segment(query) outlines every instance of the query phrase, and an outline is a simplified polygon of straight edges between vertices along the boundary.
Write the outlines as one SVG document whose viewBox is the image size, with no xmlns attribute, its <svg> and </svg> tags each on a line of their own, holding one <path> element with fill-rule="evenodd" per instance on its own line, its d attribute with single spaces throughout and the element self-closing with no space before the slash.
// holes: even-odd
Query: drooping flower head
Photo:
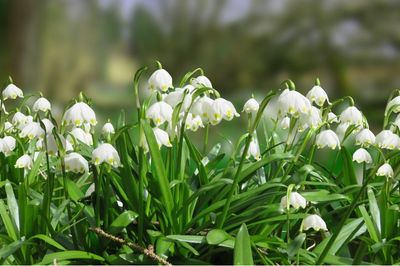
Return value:
<svg viewBox="0 0 400 266">
<path fill-rule="evenodd" d="M 120 158 L 117 151 L 116 150 L 111 144 L 107 143 L 102 143 L 104 144 L 100 144 L 97 148 L 93 150 L 92 155 L 92 160 L 95 165 L 99 165 L 103 163 L 106 163 L 112 166 L 116 167 L 120 166 Z"/>
<path fill-rule="evenodd" d="M 86 159 L 81 155 L 75 152 L 71 152 L 66 155 L 64 159 L 65 165 L 66 170 L 69 171 L 76 173 L 81 173 L 88 172 L 89 170 L 88 163 Z"/>
<path fill-rule="evenodd" d="M 336 148 L 340 149 L 340 142 L 338 137 L 334 131 L 330 130 L 324 130 L 319 133 L 316 138 L 316 144 L 318 148 L 323 148 L 327 146 L 328 147 L 332 149 L 336 149 Z"/>
<path fill-rule="evenodd" d="M 295 117 L 297 117 L 302 113 L 307 114 L 310 112 L 311 108 L 311 104 L 309 100 L 304 96 L 300 93 L 294 90 L 285 89 L 280 95 L 277 102 L 280 115 L 285 116 L 289 114 Z"/>
<path fill-rule="evenodd" d="M 163 92 L 167 91 L 169 88 L 173 87 L 172 82 L 172 78 L 171 76 L 166 70 L 162 69 L 158 69 L 151 75 L 148 81 L 150 89 L 153 90 L 157 90 Z"/>
<path fill-rule="evenodd" d="M 34 102 L 33 109 L 36 113 L 37 112 L 39 111 L 46 112 L 50 110 L 51 110 L 51 104 L 46 98 L 42 97 L 38 99 Z"/>
<path fill-rule="evenodd" d="M 313 103 L 314 101 L 318 106 L 322 107 L 324 105 L 325 101 L 329 103 L 328 95 L 322 87 L 318 85 L 316 85 L 307 93 L 306 97 Z"/>
<path fill-rule="evenodd" d="M 195 78 L 191 79 L 191 83 L 194 87 L 199 88 L 203 87 L 212 88 L 212 86 L 211 82 L 206 76 L 202 75 Z"/>
<path fill-rule="evenodd" d="M 85 123 L 87 123 L 93 126 L 97 124 L 96 115 L 92 108 L 87 104 L 83 102 L 77 102 L 67 110 L 64 114 L 63 119 L 62 119 L 64 124 L 69 125 L 73 125 L 77 127 L 81 126 Z"/>
<path fill-rule="evenodd" d="M 354 152 L 353 157 L 353 161 L 356 161 L 358 163 L 372 163 L 372 158 L 368 151 L 362 148 L 360 148 Z"/>
<path fill-rule="evenodd" d="M 324 230 L 322 231 L 327 231 L 327 227 L 325 221 L 319 216 L 315 214 L 311 215 L 308 215 L 303 221 L 303 229 L 306 231 L 311 228 L 315 230 L 315 231 Z"/>
<path fill-rule="evenodd" d="M 259 104 L 254 98 L 250 98 L 244 105 L 243 110 L 243 112 L 246 112 L 248 114 L 253 114 L 258 112 L 259 108 Z"/>
<path fill-rule="evenodd" d="M 33 161 L 32 160 L 31 156 L 30 156 L 26 154 L 18 158 L 15 164 L 15 168 L 23 168 L 28 170 L 32 168 Z"/>
<path fill-rule="evenodd" d="M 23 94 L 22 90 L 15 85 L 11 83 L 4 89 L 2 93 L 3 99 L 3 100 L 12 99 L 16 99 L 17 97 L 22 98 L 23 98 Z"/>
<path fill-rule="evenodd" d="M 394 173 L 394 172 L 390 164 L 386 163 L 384 164 L 378 168 L 376 175 L 378 176 L 393 177 Z"/>
<path fill-rule="evenodd" d="M 307 203 L 306 199 L 297 192 L 291 192 L 289 198 L 290 198 L 289 203 L 293 208 L 297 210 L 297 209 L 302 208 L 306 208 Z M 281 200 L 280 205 L 282 209 L 287 209 L 288 202 L 286 194 L 285 196 L 281 198 Z"/>
<path fill-rule="evenodd" d="M 375 144 L 376 138 L 372 131 L 368 130 L 370 129 L 364 128 L 366 129 L 363 129 L 357 134 L 355 138 L 356 142 L 356 145 L 360 145 L 364 147 L 368 147 L 371 145 Z"/>
<path fill-rule="evenodd" d="M 152 120 L 156 126 L 160 126 L 161 125 L 165 122 L 167 121 L 168 123 L 171 121 L 172 117 L 173 110 L 171 106 L 168 104 L 162 101 L 153 104 L 149 107 L 146 113 L 147 118 Z"/>
</svg>

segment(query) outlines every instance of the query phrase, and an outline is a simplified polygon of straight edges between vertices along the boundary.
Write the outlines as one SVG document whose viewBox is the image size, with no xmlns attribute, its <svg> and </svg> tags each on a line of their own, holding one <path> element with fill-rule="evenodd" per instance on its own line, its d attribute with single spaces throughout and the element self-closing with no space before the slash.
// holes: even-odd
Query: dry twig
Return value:
<svg viewBox="0 0 400 266">
<path fill-rule="evenodd" d="M 160 264 L 167 265 L 172 265 L 171 263 L 154 253 L 154 248 L 151 246 L 147 249 L 140 246 L 134 243 L 115 236 L 105 232 L 100 228 L 96 227 L 94 228 L 90 228 L 90 230 L 101 236 L 102 236 L 120 244 L 129 246 L 130 248 L 147 256 L 151 259 L 155 261 Z"/>
</svg>

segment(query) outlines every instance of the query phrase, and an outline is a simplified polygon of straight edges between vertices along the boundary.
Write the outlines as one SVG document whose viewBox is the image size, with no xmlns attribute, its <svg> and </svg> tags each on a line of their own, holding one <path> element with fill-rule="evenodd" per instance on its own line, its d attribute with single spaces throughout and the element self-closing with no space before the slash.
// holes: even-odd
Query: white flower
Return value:
<svg viewBox="0 0 400 266">
<path fill-rule="evenodd" d="M 212 106 L 214 102 L 215 101 L 207 96 L 203 96 L 195 101 L 193 105 L 192 104 L 191 113 L 192 113 L 201 117 L 203 124 L 204 124 L 208 123 L 210 119 L 209 115 L 211 112 Z"/>
<path fill-rule="evenodd" d="M 339 123 L 339 119 L 338 118 L 333 112 L 329 112 L 328 115 L 327 119 L 328 123 Z"/>
<path fill-rule="evenodd" d="M 258 112 L 259 108 L 259 103 L 253 98 L 251 98 L 244 104 L 243 111 L 249 114 L 255 113 Z"/>
<path fill-rule="evenodd" d="M 306 97 L 312 102 L 314 102 L 319 106 L 323 106 L 325 101 L 327 101 L 329 104 L 328 96 L 324 90 L 323 88 L 318 85 L 316 85 L 307 93 Z"/>
<path fill-rule="evenodd" d="M 313 129 L 315 129 L 322 124 L 322 120 L 321 116 L 320 111 L 319 109 L 313 106 L 311 106 L 310 113 L 308 114 L 303 114 L 305 113 L 300 114 L 299 122 L 299 126 L 298 128 L 299 132 L 301 132 L 305 130 L 306 128 L 310 127 Z"/>
<path fill-rule="evenodd" d="M 195 115 L 195 117 L 192 113 L 188 113 L 188 115 L 185 123 L 186 127 L 186 129 L 189 129 L 195 132 L 196 131 L 197 131 L 199 127 L 204 127 L 204 126 L 202 122 L 201 117 L 199 115 Z"/>
<path fill-rule="evenodd" d="M 43 120 L 42 118 L 42 123 L 44 124 L 46 132 L 49 133 L 51 133 L 55 126 L 53 124 L 49 119 L 45 118 Z"/>
<path fill-rule="evenodd" d="M 20 125 L 24 125 L 26 124 L 28 119 L 27 116 L 22 113 L 18 111 L 14 114 L 14 115 L 12 119 L 12 124 L 14 124 L 16 126 Z"/>
<path fill-rule="evenodd" d="M 394 173 L 392 167 L 387 163 L 384 164 L 378 168 L 376 175 L 379 176 L 393 177 Z"/>
<path fill-rule="evenodd" d="M 18 158 L 15 164 L 15 168 L 18 168 L 31 169 L 32 167 L 33 162 L 32 159 L 29 155 L 25 154 Z"/>
<path fill-rule="evenodd" d="M 353 161 L 356 161 L 358 163 L 372 163 L 372 158 L 368 151 L 362 148 L 360 148 L 354 152 L 353 157 Z"/>
<path fill-rule="evenodd" d="M 33 110 L 36 112 L 41 111 L 46 112 L 50 110 L 51 110 L 51 104 L 46 98 L 42 97 L 38 99 L 37 99 L 33 105 Z"/>
<path fill-rule="evenodd" d="M 251 157 L 252 157 L 256 160 L 260 160 L 261 158 L 260 150 L 259 145 L 256 139 L 253 138 L 250 143 L 246 157 L 247 159 Z"/>
<path fill-rule="evenodd" d="M 18 88 L 18 87 L 13 84 L 9 84 L 2 92 L 3 100 L 9 99 L 15 99 L 18 97 L 23 98 L 23 94 L 22 90 Z"/>
<path fill-rule="evenodd" d="M 174 108 L 180 103 L 183 101 L 181 108 L 181 111 L 186 111 L 189 107 L 192 101 L 192 97 L 191 94 L 187 93 L 185 93 L 185 89 L 179 89 L 179 88 L 174 91 L 167 94 L 163 100 L 165 102 L 171 106 L 173 108 Z"/>
<path fill-rule="evenodd" d="M 322 230 L 327 231 L 327 227 L 326 224 L 323 219 L 319 216 L 315 214 L 311 215 L 308 215 L 303 221 L 303 229 L 306 230 L 312 228 L 316 231 Z"/>
<path fill-rule="evenodd" d="M 297 210 L 298 209 L 301 207 L 302 209 L 306 208 L 307 202 L 305 198 L 298 193 L 296 192 L 291 192 L 289 198 L 290 198 L 289 205 L 290 205 Z M 285 194 L 285 196 L 281 198 L 281 200 L 280 205 L 282 209 L 286 209 L 288 208 L 287 204 L 288 204 L 287 200 L 287 196 Z"/>
<path fill-rule="evenodd" d="M 5 132 L 10 131 L 12 130 L 13 126 L 10 122 L 6 121 L 4 124 L 4 130 Z"/>
<path fill-rule="evenodd" d="M 151 75 L 148 81 L 151 90 L 158 90 L 164 92 L 168 90 L 168 88 L 169 88 L 173 87 L 172 82 L 172 78 L 171 76 L 166 70 L 162 69 L 158 69 Z"/>
<path fill-rule="evenodd" d="M 82 124 L 87 123 L 93 126 L 97 124 L 96 116 L 95 113 L 91 107 L 85 103 L 83 102 L 79 102 L 77 103 L 76 103 L 67 110 L 64 114 L 63 118 L 63 122 L 67 125 L 81 126 Z"/>
<path fill-rule="evenodd" d="M 280 95 L 277 102 L 280 114 L 284 116 L 288 114 L 290 114 L 295 117 L 299 117 L 300 113 L 304 113 L 306 114 L 310 112 L 311 108 L 311 104 L 309 100 L 304 96 L 298 92 L 294 90 L 285 89 Z"/>
<path fill-rule="evenodd" d="M 31 140 L 34 138 L 43 138 L 45 131 L 43 130 L 38 122 L 31 122 L 24 126 L 23 128 L 20 134 L 19 134 L 21 138 L 23 138 L 27 137 Z"/>
<path fill-rule="evenodd" d="M 120 158 L 117 151 L 116 150 L 111 144 L 107 143 L 102 143 L 104 144 L 100 144 L 97 148 L 93 150 L 92 155 L 92 160 L 95 165 L 98 165 L 104 162 L 112 166 L 116 167 L 120 166 Z"/>
<path fill-rule="evenodd" d="M 325 131 L 321 131 L 316 137 L 316 144 L 318 149 L 323 148 L 327 146 L 332 149 L 336 149 L 336 148 L 340 149 L 340 142 L 338 137 L 334 131 L 330 130 L 323 130 Z"/>
<path fill-rule="evenodd" d="M 48 133 L 47 135 L 46 133 L 47 150 L 47 152 L 51 155 L 56 155 L 59 150 L 59 147 L 55 137 L 52 133 Z M 58 136 L 59 140 L 61 141 L 61 145 L 62 145 L 65 151 L 69 151 L 73 149 L 71 143 L 64 138 L 63 136 L 59 135 Z M 46 148 L 44 145 L 44 139 L 39 139 L 41 140 L 37 141 L 36 146 L 37 149 L 44 149 Z"/>
<path fill-rule="evenodd" d="M 2 152 L 6 157 L 10 155 L 13 150 L 14 150 L 16 146 L 16 142 L 15 138 L 14 138 L 10 136 L 5 136 L 4 138 L 0 138 L 0 152 Z"/>
<path fill-rule="evenodd" d="M 93 145 L 93 141 L 92 136 L 90 133 L 84 131 L 83 129 L 79 128 L 73 128 L 70 133 L 70 134 L 72 134 L 67 136 L 67 140 L 72 143 L 74 143 L 76 142 L 72 139 L 71 135 L 77 140 L 78 140 L 89 146 Z"/>
<path fill-rule="evenodd" d="M 399 113 L 400 111 L 400 96 L 398 96 L 394 98 L 387 104 L 386 111 L 390 111 L 388 110 L 392 109 L 391 111 L 395 113 Z"/>
<path fill-rule="evenodd" d="M 170 105 L 162 101 L 155 103 L 149 107 L 146 113 L 147 118 L 152 120 L 156 126 L 158 126 L 164 123 L 165 121 L 170 122 L 172 118 L 173 109 Z"/>
<path fill-rule="evenodd" d="M 290 126 L 290 119 L 289 117 L 285 117 L 281 120 L 280 125 L 282 129 L 288 129 Z"/>
<path fill-rule="evenodd" d="M 212 85 L 210 80 L 205 76 L 198 76 L 197 78 L 193 78 L 191 81 L 191 83 L 194 87 L 199 88 L 203 87 L 212 88 Z"/>
<path fill-rule="evenodd" d="M 1 104 L 1 109 L 4 114 L 8 114 L 7 110 L 6 109 L 4 104 Z"/>
<path fill-rule="evenodd" d="M 86 159 L 81 155 L 75 152 L 70 152 L 72 153 L 67 154 L 64 159 L 65 165 L 66 170 L 69 171 L 76 173 L 81 173 L 90 171 L 89 170 L 88 163 Z"/>
<path fill-rule="evenodd" d="M 222 98 L 217 98 L 219 99 L 215 99 L 211 107 L 209 114 L 210 121 L 212 125 L 216 125 L 217 124 L 223 119 L 228 121 L 232 120 L 234 116 L 238 117 L 240 116 L 237 112 L 235 108 L 232 103 Z"/>
<path fill-rule="evenodd" d="M 354 125 L 361 126 L 363 123 L 363 116 L 361 112 L 354 106 L 350 106 L 344 110 L 340 115 L 340 118 L 339 118 L 342 123 L 347 123 L 350 125 Z"/>
<path fill-rule="evenodd" d="M 400 145 L 400 140 L 399 136 L 398 136 L 389 130 L 382 130 L 376 137 L 376 143 L 378 147 L 386 149 L 392 150 L 399 147 Z"/>
<path fill-rule="evenodd" d="M 102 134 L 106 136 L 109 135 L 111 135 L 115 133 L 115 130 L 113 126 L 110 122 L 108 122 L 104 124 L 102 128 Z"/>
<path fill-rule="evenodd" d="M 155 127 L 153 130 L 156 140 L 160 149 L 162 145 L 163 145 L 167 147 L 172 147 L 172 144 L 170 143 L 169 136 L 167 132 L 159 128 Z"/>
<path fill-rule="evenodd" d="M 356 142 L 356 145 L 360 145 L 364 147 L 367 147 L 375 143 L 376 139 L 375 134 L 374 136 L 373 132 L 366 128 L 364 129 L 363 129 L 357 134 L 355 138 Z"/>
</svg>

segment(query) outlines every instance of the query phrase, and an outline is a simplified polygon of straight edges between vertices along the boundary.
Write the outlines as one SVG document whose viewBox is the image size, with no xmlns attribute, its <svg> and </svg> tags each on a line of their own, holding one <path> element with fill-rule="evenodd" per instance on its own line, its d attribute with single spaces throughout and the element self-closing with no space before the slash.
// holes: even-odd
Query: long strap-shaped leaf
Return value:
<svg viewBox="0 0 400 266">
<path fill-rule="evenodd" d="M 151 128 L 147 122 L 142 121 L 142 126 L 145 134 L 152 160 L 152 165 L 154 169 L 155 173 L 153 174 L 158 178 L 160 191 L 162 195 L 163 203 L 165 207 L 167 217 L 170 221 L 171 225 L 174 225 L 172 218 L 172 212 L 174 204 L 173 199 L 169 185 L 168 179 L 166 175 L 165 165 L 162 159 L 158 144 L 156 140 L 153 132 Z"/>
</svg>

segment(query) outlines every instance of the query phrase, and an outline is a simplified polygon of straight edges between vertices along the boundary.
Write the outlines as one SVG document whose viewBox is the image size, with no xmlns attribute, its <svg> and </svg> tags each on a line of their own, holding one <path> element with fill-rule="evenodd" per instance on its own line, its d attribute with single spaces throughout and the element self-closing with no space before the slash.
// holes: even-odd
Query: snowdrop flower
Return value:
<svg viewBox="0 0 400 266">
<path fill-rule="evenodd" d="M 110 122 L 108 122 L 104 124 L 102 128 L 102 133 L 104 136 L 108 136 L 114 134 L 115 132 L 115 130 L 113 126 Z"/>
<path fill-rule="evenodd" d="M 398 136 L 389 130 L 382 130 L 376 137 L 376 143 L 378 147 L 386 149 L 392 150 L 400 146 L 400 140 L 399 136 Z"/>
<path fill-rule="evenodd" d="M 43 130 L 38 122 L 31 122 L 24 126 L 23 128 L 20 134 L 19 134 L 21 138 L 25 138 L 26 137 L 30 139 L 31 140 L 34 138 L 43 138 L 45 131 Z"/>
<path fill-rule="evenodd" d="M 259 109 L 259 103 L 253 98 L 251 98 L 245 103 L 243 108 L 243 112 L 246 112 L 248 114 L 257 113 Z"/>
<path fill-rule="evenodd" d="M 162 69 L 158 69 L 151 75 L 148 81 L 151 90 L 158 90 L 164 92 L 168 90 L 169 88 L 173 87 L 172 82 L 172 78 L 171 76 L 166 70 Z"/>
<path fill-rule="evenodd" d="M 66 170 L 69 171 L 76 173 L 82 173 L 87 172 L 89 171 L 88 162 L 83 156 L 75 152 L 70 152 L 72 153 L 67 154 L 64 159 L 65 165 Z"/>
<path fill-rule="evenodd" d="M 26 124 L 28 119 L 27 116 L 22 113 L 18 111 L 17 111 L 14 115 L 12 119 L 12 124 L 16 126 L 20 125 L 24 125 Z"/>
<path fill-rule="evenodd" d="M 297 210 L 298 209 L 301 207 L 302 209 L 306 208 L 307 202 L 305 198 L 298 193 L 296 192 L 291 192 L 290 195 L 290 200 L 289 205 L 290 205 Z M 285 196 L 281 198 L 281 200 L 280 205 L 282 209 L 287 209 L 288 207 L 287 197 L 285 194 Z"/>
<path fill-rule="evenodd" d="M 322 107 L 323 106 L 325 101 L 329 103 L 328 96 L 324 90 L 323 88 L 318 85 L 316 85 L 307 93 L 306 97 L 311 101 L 311 103 L 315 102 L 318 106 Z"/>
<path fill-rule="evenodd" d="M 55 137 L 52 133 L 48 133 L 47 135 L 46 133 L 47 148 L 47 152 L 51 155 L 56 155 L 59 150 L 58 142 L 57 142 Z M 60 140 L 64 150 L 69 151 L 73 150 L 71 143 L 64 138 L 63 136 L 59 135 L 58 136 L 59 140 Z M 36 148 L 40 150 L 42 150 L 46 148 L 44 145 L 44 139 L 40 139 L 36 144 Z"/>
<path fill-rule="evenodd" d="M 303 114 L 303 113 L 300 115 L 298 131 L 301 132 L 305 130 L 306 128 L 311 127 L 313 130 L 322 124 L 322 120 L 321 116 L 320 111 L 319 109 L 311 105 L 310 114 Z"/>
<path fill-rule="evenodd" d="M 157 128 L 153 128 L 153 130 L 156 140 L 158 144 L 159 148 L 161 148 L 161 146 L 172 147 L 172 144 L 170 143 L 169 136 L 167 132 L 161 129 L 156 127 Z"/>
<path fill-rule="evenodd" d="M 353 161 L 356 161 L 358 163 L 372 163 L 372 158 L 368 151 L 362 148 L 360 148 L 354 152 L 353 157 Z"/>
<path fill-rule="evenodd" d="M 297 117 L 301 114 L 299 113 L 305 113 L 305 114 L 309 113 L 311 108 L 311 104 L 309 100 L 304 96 L 298 92 L 294 90 L 285 89 L 281 94 L 278 99 L 278 102 L 277 102 L 280 114 L 284 116 L 288 114 L 293 115 L 291 116 Z"/>
<path fill-rule="evenodd" d="M 323 148 L 327 146 L 328 147 L 332 149 L 336 149 L 336 148 L 340 149 L 340 142 L 338 137 L 334 131 L 330 130 L 323 130 L 325 131 L 321 131 L 316 137 L 316 144 L 318 149 Z"/>
<path fill-rule="evenodd" d="M 41 120 L 45 127 L 45 129 L 47 133 L 51 133 L 55 126 L 53 124 L 49 119 L 45 118 Z"/>
<path fill-rule="evenodd" d="M 51 110 L 51 104 L 46 98 L 42 97 L 38 99 L 37 99 L 34 104 L 33 106 L 33 110 L 36 112 L 40 111 L 39 110 L 43 112 L 47 112 L 47 111 Z"/>
<path fill-rule="evenodd" d="M 91 107 L 90 106 L 83 102 L 80 102 L 76 103 L 67 110 L 64 114 L 62 121 L 67 125 L 81 126 L 85 123 L 87 123 L 93 126 L 97 124 L 97 122 L 95 113 Z"/>
<path fill-rule="evenodd" d="M 163 100 L 165 102 L 171 106 L 173 108 L 174 108 L 180 103 L 183 101 L 181 108 L 181 111 L 186 111 L 189 107 L 192 101 L 192 97 L 191 94 L 184 92 L 187 90 L 183 89 L 179 89 L 179 88 L 174 91 L 167 94 Z"/>
<path fill-rule="evenodd" d="M 326 224 L 323 219 L 319 216 L 315 214 L 311 215 L 308 215 L 303 221 L 303 228 L 305 231 L 311 228 L 312 228 L 316 231 L 322 230 L 327 231 L 327 227 Z"/>
<path fill-rule="evenodd" d="M 354 106 L 350 106 L 344 110 L 340 115 L 340 118 L 339 118 L 342 123 L 347 123 L 350 125 L 356 125 L 361 126 L 363 123 L 363 116 L 361 112 Z"/>
<path fill-rule="evenodd" d="M 16 142 L 15 138 L 14 138 L 10 136 L 5 136 L 4 138 L 0 138 L 0 152 L 2 152 L 6 157 L 10 155 L 13 150 L 14 150 L 16 146 Z"/>
<path fill-rule="evenodd" d="M 339 119 L 338 118 L 333 112 L 329 112 L 328 115 L 327 119 L 328 123 L 339 123 Z"/>
<path fill-rule="evenodd" d="M 194 87 L 199 88 L 203 87 L 212 88 L 212 86 L 211 82 L 206 76 L 202 75 L 192 79 L 191 82 L 191 83 Z"/>
<path fill-rule="evenodd" d="M 250 143 L 246 157 L 246 159 L 250 159 L 248 158 L 252 157 L 256 160 L 260 160 L 261 158 L 260 150 L 259 145 L 256 139 L 253 138 Z"/>
<path fill-rule="evenodd" d="M 93 141 L 92 136 L 90 133 L 84 131 L 83 129 L 79 128 L 73 128 L 70 133 L 70 134 L 72 134 L 67 136 L 67 140 L 72 143 L 76 142 L 72 139 L 71 135 L 77 140 L 78 140 L 89 146 L 93 145 Z"/>
<path fill-rule="evenodd" d="M 188 115 L 185 123 L 186 127 L 186 129 L 189 129 L 195 132 L 196 131 L 197 131 L 199 127 L 204 127 L 203 123 L 200 116 L 198 115 L 193 115 L 192 113 L 188 113 Z"/>
<path fill-rule="evenodd" d="M 280 125 L 282 129 L 288 129 L 290 126 L 290 119 L 289 117 L 285 117 L 281 120 Z"/>
<path fill-rule="evenodd" d="M 6 121 L 4 124 L 4 130 L 5 132 L 10 131 L 12 130 L 13 126 L 10 122 Z"/>
<path fill-rule="evenodd" d="M 211 124 L 214 125 L 218 124 L 223 119 L 228 121 L 232 120 L 234 116 L 238 117 L 241 116 L 237 113 L 235 108 L 232 103 L 222 98 L 217 98 L 219 99 L 215 99 L 213 103 L 210 111 L 209 114 Z"/>
<path fill-rule="evenodd" d="M 378 176 L 393 177 L 394 173 L 394 172 L 390 164 L 386 163 L 384 164 L 378 168 L 376 175 Z"/>
<path fill-rule="evenodd" d="M 120 158 L 117 151 L 116 150 L 111 144 L 107 143 L 102 143 L 104 144 L 100 144 L 97 148 L 93 150 L 92 155 L 92 160 L 95 165 L 98 165 L 104 162 L 112 166 L 116 167 L 120 166 Z"/>
<path fill-rule="evenodd" d="M 165 121 L 170 122 L 172 118 L 173 109 L 170 105 L 162 101 L 155 103 L 149 107 L 146 113 L 147 118 L 152 120 L 156 126 L 158 126 L 164 123 Z"/>
<path fill-rule="evenodd" d="M 203 124 L 209 123 L 210 118 L 209 114 L 211 113 L 212 106 L 214 102 L 215 101 L 207 96 L 203 96 L 195 101 L 193 105 L 192 104 L 191 113 L 192 113 L 201 117 Z"/>
<path fill-rule="evenodd" d="M 392 109 L 392 112 L 397 113 L 399 113 L 400 111 L 400 96 L 398 96 L 394 98 L 387 104 L 386 111 L 390 111 L 388 110 Z"/>
<path fill-rule="evenodd" d="M 32 167 L 33 162 L 31 157 L 29 155 L 25 154 L 18 158 L 16 162 L 14 167 L 17 168 L 31 169 Z"/>
<path fill-rule="evenodd" d="M 376 139 L 375 134 L 374 136 L 373 132 L 366 128 L 364 129 L 363 129 L 357 134 L 355 138 L 356 142 L 355 141 L 356 145 L 360 145 L 364 147 L 368 147 L 373 144 L 375 143 Z"/>
<path fill-rule="evenodd" d="M 2 92 L 3 100 L 10 99 L 15 99 L 18 97 L 23 98 L 23 94 L 22 90 L 18 88 L 18 87 L 13 84 L 9 84 Z"/>
</svg>

